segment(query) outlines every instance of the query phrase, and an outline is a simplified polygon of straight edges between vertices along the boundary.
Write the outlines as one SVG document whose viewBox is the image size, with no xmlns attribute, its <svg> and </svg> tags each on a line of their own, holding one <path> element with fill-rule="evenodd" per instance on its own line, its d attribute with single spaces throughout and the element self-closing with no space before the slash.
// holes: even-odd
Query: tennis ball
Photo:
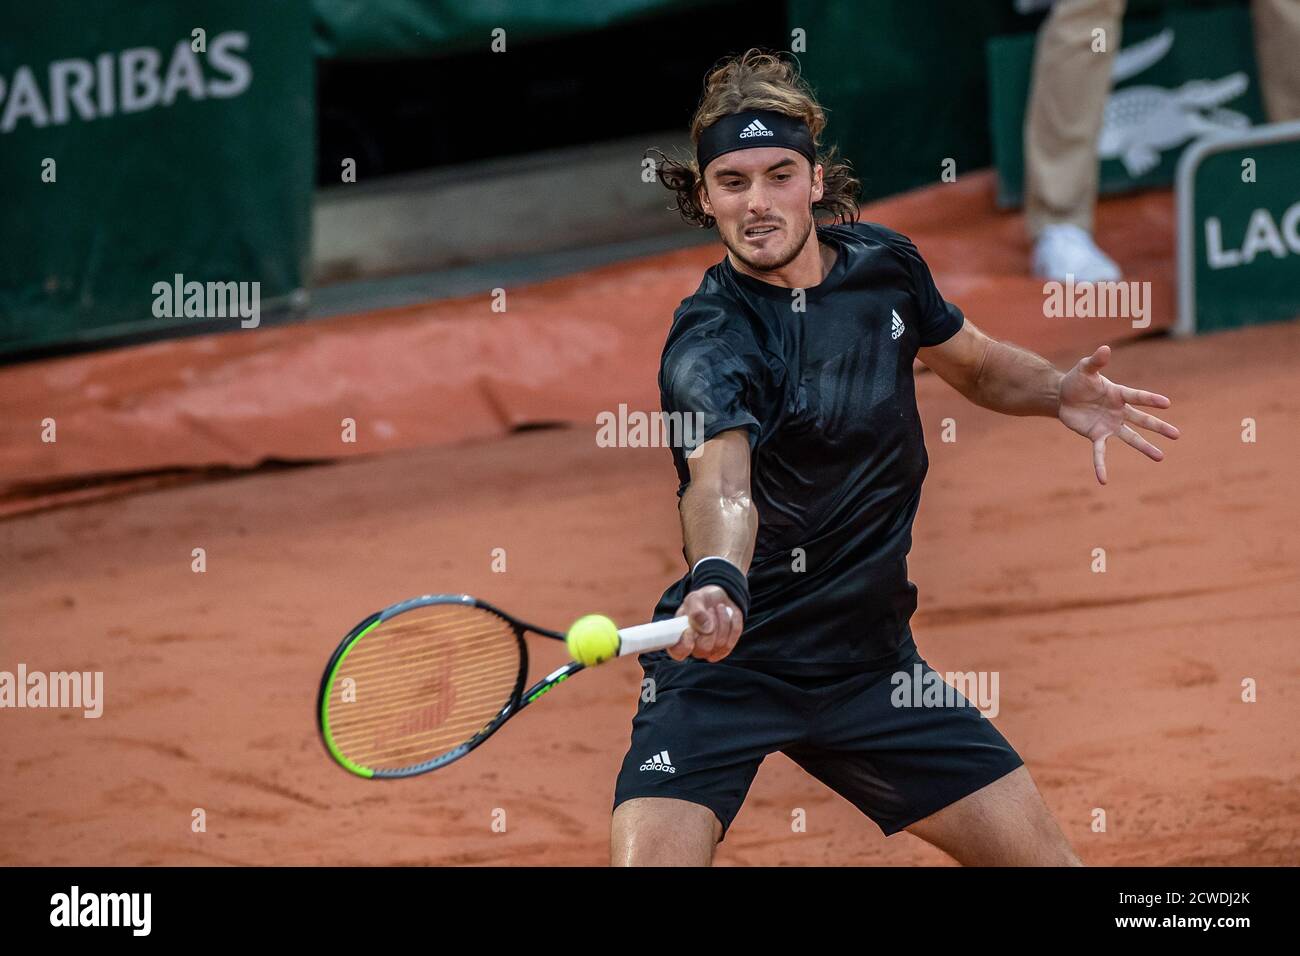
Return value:
<svg viewBox="0 0 1300 956">
<path fill-rule="evenodd" d="M 620 642 L 616 626 L 610 618 L 600 615 L 587 615 L 575 621 L 567 633 L 566 642 L 573 659 L 587 666 L 599 664 L 617 655 Z"/>
</svg>

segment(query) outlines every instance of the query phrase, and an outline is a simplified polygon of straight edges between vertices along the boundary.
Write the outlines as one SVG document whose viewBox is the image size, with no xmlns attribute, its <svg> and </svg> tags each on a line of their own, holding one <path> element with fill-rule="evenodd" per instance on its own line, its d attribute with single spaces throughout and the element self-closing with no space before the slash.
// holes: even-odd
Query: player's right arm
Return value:
<svg viewBox="0 0 1300 956">
<path fill-rule="evenodd" d="M 704 558 L 723 558 L 745 574 L 753 557 L 759 519 L 751 497 L 750 476 L 751 447 L 748 432 L 741 427 L 721 432 L 701 445 L 687 460 L 691 481 L 678 500 L 685 551 L 692 568 Z M 689 591 L 674 616 L 689 616 L 690 625 L 677 644 L 667 650 L 677 661 L 692 656 L 718 662 L 735 648 L 744 624 L 742 611 L 720 585 L 708 585 Z"/>
<path fill-rule="evenodd" d="M 680 661 L 690 655 L 714 662 L 728 656 L 740 638 L 749 604 L 747 573 L 755 548 L 759 517 L 751 495 L 751 460 L 764 432 L 779 411 L 782 386 L 773 378 L 771 357 L 759 346 L 749 322 L 724 295 L 697 292 L 676 311 L 661 361 L 659 380 L 662 410 L 681 426 L 682 441 L 672 449 L 679 480 L 679 509 L 689 573 L 685 596 L 675 615 L 689 617 L 690 625 L 669 654 Z"/>
</svg>

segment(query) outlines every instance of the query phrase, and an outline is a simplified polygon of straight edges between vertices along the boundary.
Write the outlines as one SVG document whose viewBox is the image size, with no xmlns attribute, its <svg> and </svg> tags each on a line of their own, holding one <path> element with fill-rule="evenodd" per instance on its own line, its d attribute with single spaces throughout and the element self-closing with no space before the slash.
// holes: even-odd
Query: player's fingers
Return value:
<svg viewBox="0 0 1300 956">
<path fill-rule="evenodd" d="M 1084 358 L 1080 363 L 1082 367 L 1083 371 L 1090 373 L 1097 372 L 1109 362 L 1110 352 L 1109 346 L 1101 346 L 1091 355 Z"/>
<path fill-rule="evenodd" d="M 1124 416 L 1127 421 L 1172 439 L 1180 438 L 1180 433 L 1176 427 L 1152 415 L 1138 410 L 1126 403 L 1124 412 Z"/>
<path fill-rule="evenodd" d="M 715 662 L 727 656 L 736 644 L 740 631 L 740 615 L 730 603 L 718 606 L 719 631 L 718 640 L 708 660 Z"/>
<path fill-rule="evenodd" d="M 707 633 L 701 633 L 700 628 L 695 628 L 696 633 L 695 644 L 693 655 L 702 658 L 706 658 L 713 652 L 719 641 L 719 629 L 717 621 L 717 608 L 709 608 L 705 611 L 709 616 L 711 625 Z"/>
<path fill-rule="evenodd" d="M 1164 452 L 1148 441 L 1127 425 L 1123 425 L 1116 433 L 1119 438 L 1132 447 L 1136 449 L 1155 461 L 1163 460 Z"/>
<path fill-rule="evenodd" d="M 1105 438 L 1099 438 L 1094 441 L 1093 446 L 1093 460 L 1095 473 L 1100 484 L 1105 485 L 1107 482 L 1107 478 L 1105 458 Z"/>
<path fill-rule="evenodd" d="M 725 606 L 725 612 L 727 616 L 727 622 L 729 626 L 727 637 L 727 643 L 728 647 L 734 647 L 740 635 L 743 625 L 743 616 L 733 605 L 729 604 Z"/>
<path fill-rule="evenodd" d="M 690 627 L 700 636 L 711 634 L 715 627 L 715 619 L 712 609 L 698 593 L 694 593 L 687 598 L 686 604 Z"/>
<path fill-rule="evenodd" d="M 1171 404 L 1171 400 L 1166 396 L 1148 391 L 1125 386 L 1121 386 L 1121 394 L 1125 402 L 1149 407 L 1168 408 Z"/>
<path fill-rule="evenodd" d="M 693 653 L 695 641 L 695 634 L 693 630 L 688 628 L 679 639 L 678 642 L 667 649 L 670 656 L 675 660 L 680 661 L 685 659 Z"/>
</svg>

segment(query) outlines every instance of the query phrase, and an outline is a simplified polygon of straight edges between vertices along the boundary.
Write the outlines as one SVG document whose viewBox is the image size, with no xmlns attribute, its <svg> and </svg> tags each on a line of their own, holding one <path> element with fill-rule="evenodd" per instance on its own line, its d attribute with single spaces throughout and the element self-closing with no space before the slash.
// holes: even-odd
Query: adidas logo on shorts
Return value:
<svg viewBox="0 0 1300 956">
<path fill-rule="evenodd" d="M 774 136 L 775 134 L 761 123 L 759 120 L 755 119 L 740 132 L 739 138 L 745 138 Z"/>
<path fill-rule="evenodd" d="M 668 751 L 664 750 L 654 755 L 639 767 L 640 771 L 654 770 L 675 773 L 676 769 L 670 762 Z"/>
</svg>

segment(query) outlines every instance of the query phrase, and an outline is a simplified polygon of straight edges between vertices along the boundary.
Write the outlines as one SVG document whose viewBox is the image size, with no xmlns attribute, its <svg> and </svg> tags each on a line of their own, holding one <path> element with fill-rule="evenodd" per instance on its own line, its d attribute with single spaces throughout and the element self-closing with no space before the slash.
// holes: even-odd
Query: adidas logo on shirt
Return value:
<svg viewBox="0 0 1300 956">
<path fill-rule="evenodd" d="M 668 751 L 664 750 L 654 755 L 639 767 L 640 771 L 654 770 L 657 771 L 665 771 L 669 773 L 675 773 L 676 769 L 670 762 Z"/>
<path fill-rule="evenodd" d="M 892 314 L 891 333 L 891 338 L 896 340 L 905 332 L 905 326 L 902 320 L 896 310 L 891 310 Z"/>
<path fill-rule="evenodd" d="M 773 136 L 775 134 L 763 125 L 759 120 L 755 119 L 739 133 L 739 138 L 745 138 L 769 136 Z"/>
</svg>

